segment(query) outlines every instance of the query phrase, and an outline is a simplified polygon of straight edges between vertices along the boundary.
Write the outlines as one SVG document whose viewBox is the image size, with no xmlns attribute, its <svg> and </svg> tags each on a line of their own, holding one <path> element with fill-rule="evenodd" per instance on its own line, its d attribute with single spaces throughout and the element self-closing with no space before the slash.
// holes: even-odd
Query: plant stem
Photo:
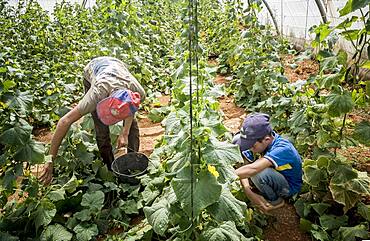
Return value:
<svg viewBox="0 0 370 241">
<path fill-rule="evenodd" d="M 344 127 L 345 129 L 345 124 L 347 116 L 347 112 L 344 116 L 341 129 L 340 128 L 339 138 L 340 136 L 339 141 L 339 145 L 341 142 L 343 137 Z M 337 146 L 335 149 L 335 155 L 336 157 L 336 152 L 338 148 Z"/>
</svg>

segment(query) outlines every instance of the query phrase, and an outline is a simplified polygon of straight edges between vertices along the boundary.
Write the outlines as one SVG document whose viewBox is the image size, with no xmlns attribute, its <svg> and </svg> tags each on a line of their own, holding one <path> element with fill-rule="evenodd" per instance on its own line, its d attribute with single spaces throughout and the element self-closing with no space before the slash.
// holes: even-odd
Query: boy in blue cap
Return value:
<svg viewBox="0 0 370 241">
<path fill-rule="evenodd" d="M 270 124 L 268 115 L 261 113 L 253 113 L 246 117 L 242 126 L 240 133 L 234 137 L 233 143 L 238 145 L 247 164 L 237 169 L 236 174 L 238 175 L 245 194 L 248 198 L 264 212 L 284 206 L 284 199 L 293 195 L 300 191 L 302 183 L 302 162 L 298 153 L 293 144 L 274 132 Z M 249 181 L 250 179 L 262 195 L 257 194 L 252 191 Z M 255 153 L 260 153 L 261 157 L 256 160 Z"/>
</svg>

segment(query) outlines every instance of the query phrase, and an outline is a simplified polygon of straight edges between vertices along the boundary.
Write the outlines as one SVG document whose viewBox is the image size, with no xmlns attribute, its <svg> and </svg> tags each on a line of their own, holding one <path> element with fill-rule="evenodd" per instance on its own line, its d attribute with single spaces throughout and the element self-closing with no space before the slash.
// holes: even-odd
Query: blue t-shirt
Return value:
<svg viewBox="0 0 370 241">
<path fill-rule="evenodd" d="M 302 161 L 298 152 L 295 148 L 292 143 L 273 132 L 274 139 L 272 143 L 268 147 L 264 157 L 272 162 L 276 170 L 280 172 L 284 176 L 288 182 L 290 187 L 290 195 L 294 195 L 300 191 L 302 184 Z"/>
</svg>

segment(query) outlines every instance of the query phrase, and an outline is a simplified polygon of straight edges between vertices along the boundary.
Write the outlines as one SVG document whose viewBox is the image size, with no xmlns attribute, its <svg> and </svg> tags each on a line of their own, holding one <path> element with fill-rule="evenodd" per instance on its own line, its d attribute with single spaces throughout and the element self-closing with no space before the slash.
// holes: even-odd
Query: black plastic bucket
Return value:
<svg viewBox="0 0 370 241">
<path fill-rule="evenodd" d="M 148 166 L 148 164 L 149 160 L 147 156 L 142 153 L 138 152 L 130 152 L 128 153 L 123 155 L 119 157 L 114 160 L 111 166 L 112 170 L 117 177 L 118 177 L 120 181 L 133 185 L 138 185 L 141 181 L 135 177 L 137 177 L 146 173 Z"/>
</svg>

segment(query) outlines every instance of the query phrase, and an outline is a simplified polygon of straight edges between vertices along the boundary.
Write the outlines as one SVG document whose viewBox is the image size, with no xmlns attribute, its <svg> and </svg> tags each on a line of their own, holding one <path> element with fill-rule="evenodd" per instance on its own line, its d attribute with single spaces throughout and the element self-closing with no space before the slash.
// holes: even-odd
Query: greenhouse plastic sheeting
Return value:
<svg viewBox="0 0 370 241">
<path fill-rule="evenodd" d="M 318 25 L 322 22 L 322 18 L 316 2 L 313 0 L 266 0 L 266 1 L 270 7 L 277 22 L 279 32 L 285 36 L 289 37 L 291 41 L 303 45 L 313 39 L 315 36 L 309 32 L 311 26 Z M 327 20 L 334 26 L 344 20 L 339 17 L 339 10 L 346 4 L 347 0 L 321 0 L 321 1 L 326 13 Z M 56 3 L 62 2 L 62 0 L 37 0 L 43 8 L 51 13 Z M 265 6 L 259 15 L 260 23 L 273 25 L 273 21 Z M 353 52 L 352 48 L 348 42 L 340 38 L 338 46 L 348 52 Z M 92 7 L 96 2 L 96 0 L 86 0 L 86 7 Z M 85 0 L 68 0 L 68 2 L 82 4 Z M 17 0 L 10 0 L 10 3 L 14 5 L 20 1 Z M 354 24 L 353 28 L 361 27 Z M 359 12 L 356 12 L 352 15 L 359 15 Z M 246 4 L 248 0 L 244 0 Z"/>
<path fill-rule="evenodd" d="M 318 6 L 314 0 L 267 0 L 267 2 L 270 7 L 277 22 L 278 28 L 280 33 L 294 41 L 300 44 L 304 44 L 308 41 L 312 40 L 315 36 L 309 31 L 312 26 L 317 25 L 323 22 Z M 347 0 L 340 0 L 336 1 L 330 0 L 320 0 L 325 10 L 327 19 L 331 26 L 335 26 L 345 19 L 339 16 L 339 10 L 345 6 Z M 270 15 L 265 7 L 259 15 L 259 19 L 261 23 L 274 25 Z M 340 48 L 344 49 L 348 52 L 353 52 L 351 46 L 347 41 L 340 39 L 338 44 Z M 363 27 L 355 24 L 351 28 L 361 28 Z M 358 10 L 351 15 L 360 15 Z"/>
<path fill-rule="evenodd" d="M 37 2 L 39 3 L 41 7 L 50 13 L 54 12 L 53 11 L 53 9 L 56 4 L 56 3 L 60 3 L 63 1 L 61 0 L 38 0 Z M 95 4 L 96 0 L 86 0 L 86 7 L 91 7 Z M 67 0 L 67 2 L 74 3 L 79 3 L 81 4 L 85 1 L 83 0 Z M 9 3 L 13 5 L 15 5 L 20 1 L 18 0 L 10 0 Z"/>
</svg>

